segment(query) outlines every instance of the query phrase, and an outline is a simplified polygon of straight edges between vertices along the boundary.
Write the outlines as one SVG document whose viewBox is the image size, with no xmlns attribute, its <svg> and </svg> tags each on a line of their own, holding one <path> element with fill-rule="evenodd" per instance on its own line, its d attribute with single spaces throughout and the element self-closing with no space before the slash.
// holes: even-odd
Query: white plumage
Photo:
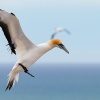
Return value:
<svg viewBox="0 0 100 100">
<path fill-rule="evenodd" d="M 12 86 L 14 86 L 15 81 L 18 82 L 19 76 L 19 72 L 24 72 L 32 76 L 33 78 L 34 76 L 28 72 L 28 68 L 33 64 L 44 54 L 48 51 L 54 48 L 54 47 L 58 47 L 62 49 L 68 53 L 69 53 L 67 49 L 65 48 L 60 39 L 54 39 L 50 40 L 45 43 L 40 43 L 42 44 L 37 45 L 33 43 L 26 37 L 21 28 L 19 21 L 16 16 L 12 13 L 9 13 L 3 10 L 0 10 L 0 27 L 1 27 L 8 42 L 9 47 L 10 45 L 11 52 L 15 54 L 16 56 L 17 54 L 18 59 L 11 71 L 9 75 L 7 76 L 9 76 L 7 85 L 6 90 L 8 89 L 10 90 Z"/>
</svg>

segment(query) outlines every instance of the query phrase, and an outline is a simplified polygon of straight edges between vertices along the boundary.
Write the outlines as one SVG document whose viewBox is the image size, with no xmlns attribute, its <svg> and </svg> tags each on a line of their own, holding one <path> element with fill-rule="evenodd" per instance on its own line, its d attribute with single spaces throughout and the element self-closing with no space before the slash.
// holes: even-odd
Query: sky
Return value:
<svg viewBox="0 0 100 100">
<path fill-rule="evenodd" d="M 39 63 L 100 63 L 100 45 L 99 47 L 100 39 L 100 0 L 16 0 L 18 1 L 12 0 L 7 1 L 3 0 L 0 0 L 0 8 L 9 12 L 13 12 L 18 18 L 20 22 L 22 28 L 25 34 L 33 43 L 37 44 L 45 42 L 49 40 L 51 35 L 54 28 L 60 26 L 68 29 L 71 33 L 71 35 L 68 35 L 64 32 L 57 34 L 55 38 L 57 38 L 61 39 L 66 47 L 69 51 L 69 54 L 57 48 L 55 48 L 44 55 L 36 62 Z M 0 63 L 5 62 L 11 62 L 15 63 L 17 61 L 17 57 L 15 55 L 11 55 L 10 51 L 6 49 L 9 47 L 5 46 L 7 42 L 5 38 L 1 29 L 0 30 L 1 35 L 0 38 Z"/>
</svg>

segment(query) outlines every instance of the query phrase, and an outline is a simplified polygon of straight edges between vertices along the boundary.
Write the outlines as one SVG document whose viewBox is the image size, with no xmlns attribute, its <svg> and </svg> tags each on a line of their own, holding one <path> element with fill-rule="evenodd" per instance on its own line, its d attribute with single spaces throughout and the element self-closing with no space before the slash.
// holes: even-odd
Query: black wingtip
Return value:
<svg viewBox="0 0 100 100">
<path fill-rule="evenodd" d="M 11 54 L 14 53 L 16 56 L 16 51 L 13 49 L 10 50 L 12 51 Z"/>
<path fill-rule="evenodd" d="M 9 45 L 9 46 L 11 50 L 11 54 L 14 53 L 16 55 L 15 47 L 14 44 L 7 44 L 6 46 L 8 46 Z"/>
<path fill-rule="evenodd" d="M 15 14 L 11 12 L 12 15 L 15 16 Z"/>
<path fill-rule="evenodd" d="M 14 80 L 10 81 L 9 82 L 5 90 L 5 91 L 9 89 L 10 90 L 12 88 Z"/>
</svg>

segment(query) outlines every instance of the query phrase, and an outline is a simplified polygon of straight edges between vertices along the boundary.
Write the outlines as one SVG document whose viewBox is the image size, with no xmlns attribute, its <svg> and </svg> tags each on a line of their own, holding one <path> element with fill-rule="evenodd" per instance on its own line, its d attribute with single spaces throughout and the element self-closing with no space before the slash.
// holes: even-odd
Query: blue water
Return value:
<svg viewBox="0 0 100 100">
<path fill-rule="evenodd" d="M 10 71 L 13 65 L 14 64 L 0 64 L 0 100 L 100 100 L 100 64 L 35 64 L 28 70 L 36 77 L 34 78 L 33 78 L 28 75 L 24 73 L 20 73 L 20 75 L 19 82 L 15 84 L 15 86 L 9 91 L 10 90 L 6 91 L 5 90 L 7 82 L 7 73 L 8 75 Z"/>
</svg>

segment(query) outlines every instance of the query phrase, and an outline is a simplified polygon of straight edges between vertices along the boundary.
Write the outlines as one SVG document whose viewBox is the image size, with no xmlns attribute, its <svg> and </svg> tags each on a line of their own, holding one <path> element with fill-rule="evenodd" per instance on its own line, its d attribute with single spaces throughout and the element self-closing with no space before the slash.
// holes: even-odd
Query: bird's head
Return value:
<svg viewBox="0 0 100 100">
<path fill-rule="evenodd" d="M 69 52 L 64 45 L 60 39 L 53 39 L 48 42 L 54 47 L 57 47 L 63 50 L 69 54 Z"/>
</svg>

